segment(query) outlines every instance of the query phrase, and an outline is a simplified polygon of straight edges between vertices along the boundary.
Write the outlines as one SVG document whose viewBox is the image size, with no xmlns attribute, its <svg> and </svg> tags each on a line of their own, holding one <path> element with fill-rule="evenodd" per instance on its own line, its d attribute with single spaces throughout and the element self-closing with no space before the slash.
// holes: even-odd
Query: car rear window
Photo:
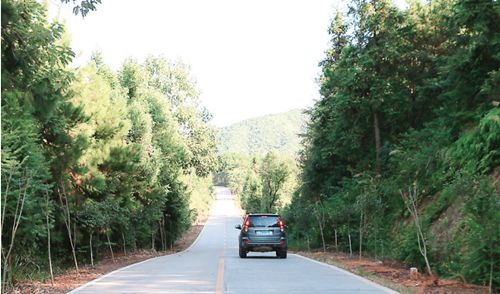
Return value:
<svg viewBox="0 0 500 294">
<path fill-rule="evenodd" d="M 278 216 L 258 215 L 253 215 L 251 216 L 250 217 L 250 227 L 279 227 L 279 218 Z"/>
</svg>

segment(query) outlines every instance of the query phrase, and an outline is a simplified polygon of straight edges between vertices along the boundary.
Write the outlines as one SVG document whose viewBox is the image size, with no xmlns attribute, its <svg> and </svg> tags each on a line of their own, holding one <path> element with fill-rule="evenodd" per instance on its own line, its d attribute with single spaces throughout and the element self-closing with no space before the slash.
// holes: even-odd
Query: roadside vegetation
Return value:
<svg viewBox="0 0 500 294">
<path fill-rule="evenodd" d="M 426 2 L 409 1 L 407 9 L 401 10 L 388 0 L 350 2 L 347 10 L 335 12 L 329 29 L 331 44 L 321 64 L 320 90 L 322 98 L 306 111 L 310 118 L 303 140 L 303 148 L 298 157 L 299 171 L 290 168 L 289 189 L 280 189 L 284 205 L 266 208 L 265 164 L 255 157 L 233 154 L 222 154 L 225 173 L 219 174 L 241 199 L 243 208 L 253 212 L 257 209 L 282 213 L 289 225 L 290 246 L 296 249 L 316 249 L 346 253 L 352 258 L 372 257 L 378 260 L 392 260 L 404 262 L 408 267 L 416 267 L 420 272 L 486 286 L 493 292 L 500 287 L 500 192 L 500 95 L 500 4 L 496 1 L 480 1 L 442 0 Z"/>
<path fill-rule="evenodd" d="M 190 75 L 188 67 L 180 61 L 167 60 L 160 56 L 151 56 L 141 63 L 132 59 L 126 60 L 118 71 L 110 69 L 97 51 L 88 64 L 75 69 L 68 67 L 74 56 L 69 47 L 69 37 L 62 24 L 48 20 L 45 6 L 38 1 L 2 1 L 2 94 L 1 187 L 2 293 L 14 282 L 25 279 L 46 279 L 70 267 L 78 271 L 84 265 L 93 265 L 105 256 L 113 258 L 117 251 L 126 254 L 139 249 L 168 250 L 191 224 L 208 211 L 212 197 L 210 175 L 217 162 L 215 131 L 207 124 L 211 116 L 200 103 L 196 86 Z"/>
<path fill-rule="evenodd" d="M 229 187 L 234 194 L 238 196 L 242 209 L 248 213 L 255 212 L 270 212 L 275 213 L 282 210 L 286 205 L 290 203 L 292 192 L 296 189 L 298 168 L 296 163 L 291 156 L 278 153 L 272 151 L 263 155 L 249 155 L 242 153 L 230 153 L 221 155 L 220 160 L 219 171 L 213 176 L 214 184 Z"/>
<path fill-rule="evenodd" d="M 347 252 L 352 256 L 369 256 L 399 260 L 424 272 L 489 286 L 491 291 L 500 287 L 500 238 L 498 229 L 500 222 L 500 156 L 500 71 L 500 4 L 496 1 L 409 1 L 409 8 L 403 11 L 393 6 L 392 1 L 353 1 L 346 13 L 338 12 L 333 16 L 330 28 L 331 46 L 321 64 L 323 71 L 320 80 L 322 98 L 308 112 L 311 118 L 303 144 L 299 185 L 290 204 L 283 211 L 290 226 L 291 245 L 302 248 L 317 247 Z"/>
</svg>

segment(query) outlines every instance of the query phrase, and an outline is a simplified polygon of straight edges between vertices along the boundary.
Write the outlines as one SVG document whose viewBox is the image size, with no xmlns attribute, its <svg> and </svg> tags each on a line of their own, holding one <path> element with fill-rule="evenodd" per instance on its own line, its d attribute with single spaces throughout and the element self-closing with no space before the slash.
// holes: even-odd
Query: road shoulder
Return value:
<svg viewBox="0 0 500 294">
<path fill-rule="evenodd" d="M 350 257 L 346 254 L 331 252 L 292 251 L 291 253 L 301 256 L 336 267 L 362 277 L 385 287 L 401 293 L 434 293 L 438 294 L 445 293 L 458 293 L 475 294 L 488 293 L 487 287 L 463 283 L 462 281 L 433 278 L 426 275 L 419 275 L 415 278 L 410 278 L 410 271 L 404 264 L 387 261 L 381 261 L 365 258 Z"/>
<path fill-rule="evenodd" d="M 119 252 L 115 253 L 115 263 L 109 258 L 105 258 L 96 264 L 94 268 L 88 265 L 81 267 L 78 275 L 75 270 L 69 270 L 55 276 L 54 284 L 51 284 L 50 280 L 42 281 L 35 280 L 18 282 L 10 292 L 13 293 L 36 293 L 41 294 L 50 293 L 58 294 L 67 293 L 92 281 L 103 277 L 111 273 L 132 265 L 140 263 L 150 259 L 162 256 L 174 254 L 188 249 L 193 244 L 200 234 L 206 221 L 202 221 L 192 226 L 174 245 L 172 249 L 165 251 L 147 251 L 143 250 L 126 254 Z"/>
</svg>

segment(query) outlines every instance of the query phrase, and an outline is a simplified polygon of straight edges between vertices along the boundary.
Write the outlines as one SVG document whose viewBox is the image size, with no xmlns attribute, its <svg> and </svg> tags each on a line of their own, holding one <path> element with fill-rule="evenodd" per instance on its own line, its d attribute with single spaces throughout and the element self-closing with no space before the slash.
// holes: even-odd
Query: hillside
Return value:
<svg viewBox="0 0 500 294">
<path fill-rule="evenodd" d="M 300 147 L 300 134 L 304 132 L 306 116 L 301 109 L 295 109 L 290 111 L 282 113 L 267 115 L 260 117 L 245 120 L 220 129 L 218 137 L 219 147 L 219 153 L 263 154 L 273 150 L 286 154 L 293 154 L 297 153 Z"/>
</svg>

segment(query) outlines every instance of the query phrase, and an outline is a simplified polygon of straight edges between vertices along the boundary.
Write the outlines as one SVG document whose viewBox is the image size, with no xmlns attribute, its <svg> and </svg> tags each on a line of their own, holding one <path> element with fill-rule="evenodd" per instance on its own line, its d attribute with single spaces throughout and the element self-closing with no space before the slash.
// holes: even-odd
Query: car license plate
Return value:
<svg viewBox="0 0 500 294">
<path fill-rule="evenodd" d="M 261 230 L 259 231 L 260 230 L 256 231 L 256 235 L 263 236 L 268 236 L 273 235 L 273 232 L 268 230 Z"/>
</svg>

